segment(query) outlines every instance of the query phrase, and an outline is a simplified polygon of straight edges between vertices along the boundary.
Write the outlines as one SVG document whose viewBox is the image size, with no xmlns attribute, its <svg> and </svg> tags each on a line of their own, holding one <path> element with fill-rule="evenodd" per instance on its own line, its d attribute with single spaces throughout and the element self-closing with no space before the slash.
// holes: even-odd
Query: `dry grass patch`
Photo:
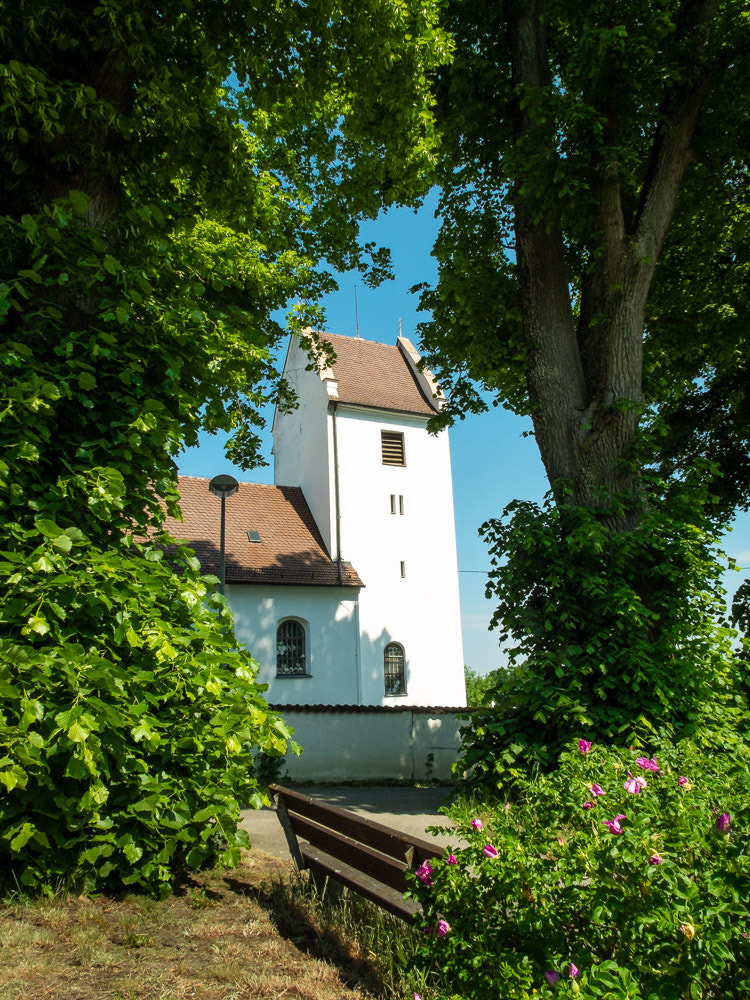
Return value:
<svg viewBox="0 0 750 1000">
<path fill-rule="evenodd" d="M 249 852 L 238 869 L 199 874 L 186 880 L 163 903 L 139 896 L 85 898 L 68 896 L 49 901 L 0 903 L 0 1000 L 243 1000 L 247 998 L 287 998 L 291 1000 L 346 1000 L 393 993 L 393 987 L 360 945 L 325 924 L 289 864 L 257 851 Z"/>
</svg>

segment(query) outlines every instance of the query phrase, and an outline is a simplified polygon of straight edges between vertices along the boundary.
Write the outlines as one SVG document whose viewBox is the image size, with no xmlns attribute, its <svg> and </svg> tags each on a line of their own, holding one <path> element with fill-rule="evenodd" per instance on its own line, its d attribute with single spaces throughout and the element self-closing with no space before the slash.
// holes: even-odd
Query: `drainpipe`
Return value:
<svg viewBox="0 0 750 1000">
<path fill-rule="evenodd" d="M 339 585 L 343 585 L 343 580 L 341 546 L 341 525 L 340 504 L 339 481 L 338 442 L 337 441 L 337 402 L 333 402 L 332 409 L 333 448 L 334 458 L 334 482 L 335 510 L 336 524 L 335 528 L 336 542 L 336 557 L 338 568 L 338 579 Z"/>
<path fill-rule="evenodd" d="M 336 528 L 335 532 L 336 544 L 336 558 L 338 569 L 338 577 L 339 585 L 343 585 L 343 577 L 341 547 L 341 524 L 339 478 L 338 444 L 337 431 L 337 402 L 332 403 L 332 427 L 334 462 L 334 487 Z M 357 704 L 362 704 L 361 650 L 360 645 L 361 640 L 359 614 L 359 596 L 358 593 L 355 602 L 355 665 L 357 685 Z"/>
<path fill-rule="evenodd" d="M 355 601 L 355 660 L 357 687 L 357 704 L 362 706 L 363 702 L 362 666 L 361 657 L 361 637 L 360 624 L 359 601 L 359 594 L 358 592 Z"/>
</svg>

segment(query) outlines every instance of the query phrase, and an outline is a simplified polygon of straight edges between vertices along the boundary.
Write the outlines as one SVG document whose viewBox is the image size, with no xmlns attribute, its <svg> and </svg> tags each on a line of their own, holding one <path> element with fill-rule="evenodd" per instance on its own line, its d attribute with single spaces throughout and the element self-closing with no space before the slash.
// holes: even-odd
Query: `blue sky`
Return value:
<svg viewBox="0 0 750 1000">
<path fill-rule="evenodd" d="M 494 604 L 483 596 L 489 561 L 484 543 L 477 535 L 479 526 L 489 518 L 500 514 L 506 504 L 514 499 L 541 500 L 548 486 L 534 438 L 522 436 L 531 422 L 497 407 L 484 414 L 470 415 L 450 430 L 452 465 L 465 662 L 482 674 L 505 662 L 494 633 L 487 631 Z M 395 279 L 371 290 L 354 274 L 340 276 L 340 289 L 325 299 L 328 332 L 355 336 L 355 291 L 356 283 L 360 337 L 395 344 L 400 319 L 403 333 L 418 347 L 415 327 L 424 316 L 417 311 L 417 296 L 409 294 L 410 286 L 436 278 L 436 265 L 430 254 L 438 226 L 434 216 L 436 198 L 433 194 L 419 212 L 397 208 L 362 226 L 362 237 L 391 247 Z M 263 451 L 269 466 L 247 472 L 236 468 L 223 456 L 224 439 L 203 435 L 199 447 L 185 451 L 178 461 L 180 473 L 211 477 L 220 473 L 231 473 L 241 480 L 272 483 L 270 413 Z M 746 570 L 725 575 L 725 586 L 731 594 L 747 575 L 750 564 L 750 514 L 742 514 L 725 542 L 725 548 Z"/>
</svg>

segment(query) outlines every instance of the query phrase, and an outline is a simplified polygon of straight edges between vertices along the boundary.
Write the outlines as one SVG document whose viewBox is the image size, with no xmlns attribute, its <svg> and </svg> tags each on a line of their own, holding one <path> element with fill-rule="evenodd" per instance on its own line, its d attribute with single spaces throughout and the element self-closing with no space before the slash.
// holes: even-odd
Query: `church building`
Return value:
<svg viewBox="0 0 750 1000">
<path fill-rule="evenodd" d="M 427 421 L 440 407 L 440 396 L 429 373 L 417 370 L 418 354 L 405 337 L 390 345 L 324 333 L 337 355 L 334 365 L 311 370 L 309 356 L 293 337 L 283 371 L 300 405 L 288 414 L 277 410 L 273 425 L 274 486 L 241 482 L 237 492 L 226 500 L 225 594 L 234 615 L 236 635 L 260 664 L 260 681 L 268 684 L 267 701 L 278 706 L 465 706 L 465 693 L 454 519 L 448 433 L 428 434 Z M 183 522 L 171 522 L 168 529 L 195 549 L 205 573 L 218 573 L 221 501 L 209 492 L 207 478 L 180 477 Z"/>
</svg>

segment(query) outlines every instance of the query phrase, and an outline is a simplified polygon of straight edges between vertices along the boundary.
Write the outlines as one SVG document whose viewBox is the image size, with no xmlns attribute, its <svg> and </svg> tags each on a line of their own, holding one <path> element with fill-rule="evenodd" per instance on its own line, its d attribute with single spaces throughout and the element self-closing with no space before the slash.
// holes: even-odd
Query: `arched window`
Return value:
<svg viewBox="0 0 750 1000">
<path fill-rule="evenodd" d="M 395 641 L 386 645 L 384 652 L 385 695 L 389 696 L 402 695 L 406 694 L 405 671 L 405 654 L 403 646 Z"/>
<path fill-rule="evenodd" d="M 306 640 L 304 627 L 298 620 L 288 619 L 279 623 L 276 636 L 277 676 L 281 677 L 306 675 Z"/>
</svg>

